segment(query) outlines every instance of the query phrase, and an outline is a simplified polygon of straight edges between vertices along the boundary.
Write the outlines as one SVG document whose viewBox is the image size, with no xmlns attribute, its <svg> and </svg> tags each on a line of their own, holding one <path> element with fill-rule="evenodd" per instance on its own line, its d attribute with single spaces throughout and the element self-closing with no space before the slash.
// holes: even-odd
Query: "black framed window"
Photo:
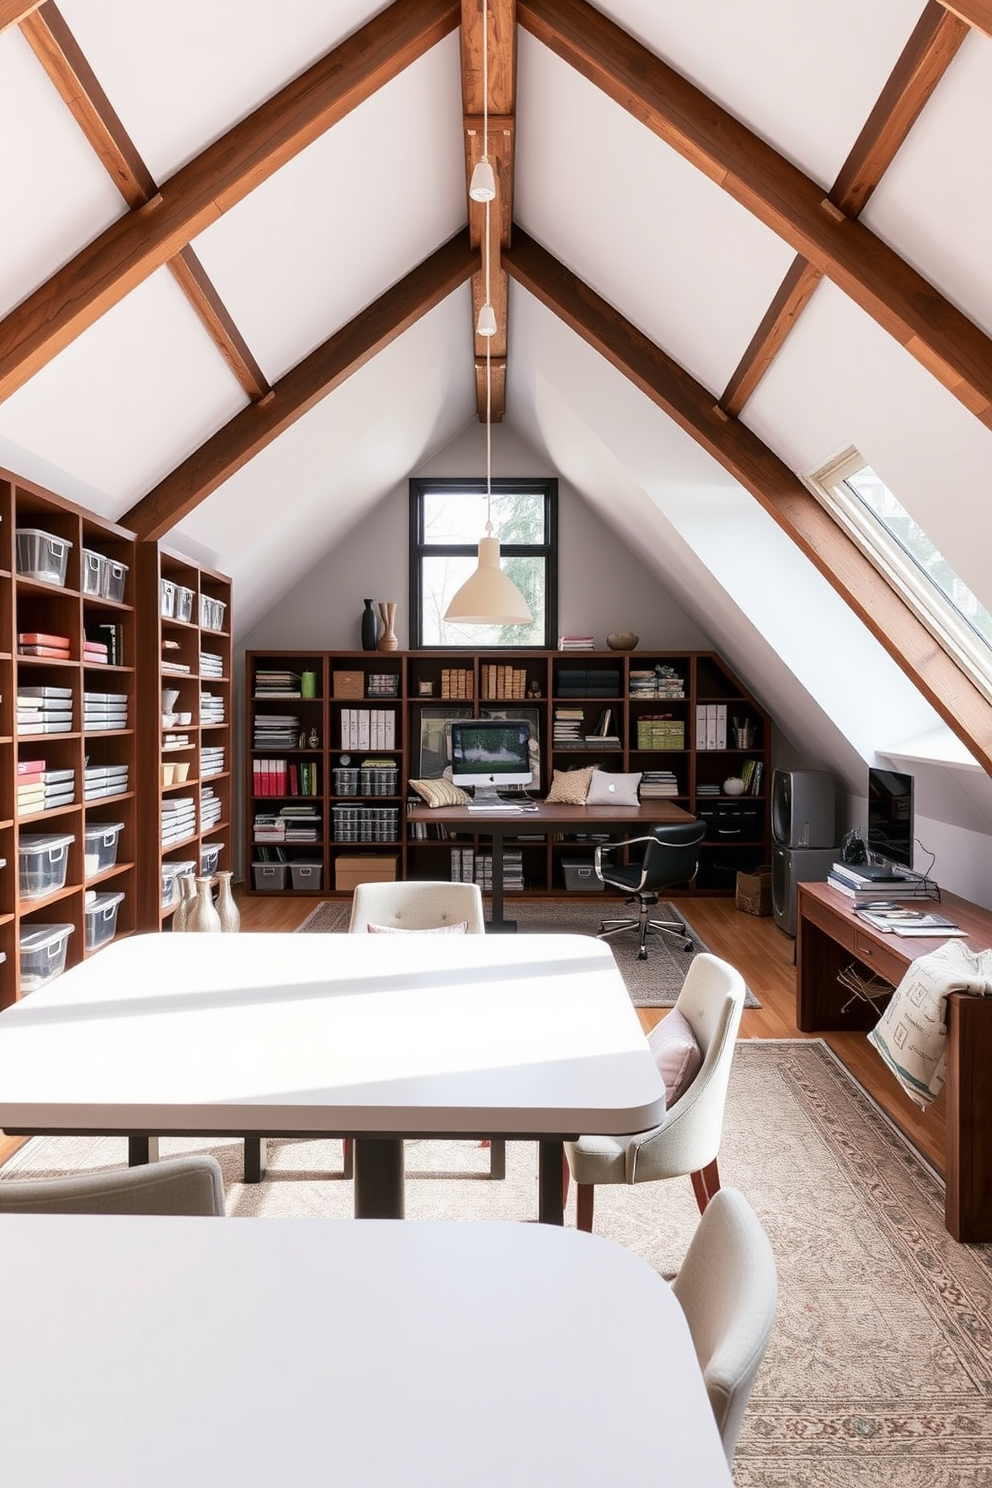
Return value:
<svg viewBox="0 0 992 1488">
<path fill-rule="evenodd" d="M 486 483 L 484 479 L 415 479 L 410 481 L 410 585 L 411 607 L 409 630 L 412 648 L 490 649 L 530 647 L 553 649 L 557 633 L 557 480 L 500 479 L 491 481 L 491 517 L 494 535 L 500 539 L 502 568 L 526 599 L 534 620 L 528 625 L 472 625 L 444 620 L 445 608 L 476 567 L 479 539 L 484 536 L 487 517 Z"/>
</svg>

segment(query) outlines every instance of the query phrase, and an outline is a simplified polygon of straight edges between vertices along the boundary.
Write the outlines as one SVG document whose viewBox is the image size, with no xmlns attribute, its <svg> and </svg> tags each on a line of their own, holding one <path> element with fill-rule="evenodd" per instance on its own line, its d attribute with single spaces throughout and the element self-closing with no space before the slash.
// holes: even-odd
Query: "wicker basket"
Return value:
<svg viewBox="0 0 992 1488">
<path fill-rule="evenodd" d="M 771 866 L 762 866 L 749 873 L 738 872 L 736 882 L 735 902 L 737 910 L 757 916 L 769 916 L 772 912 L 771 875 Z"/>
</svg>

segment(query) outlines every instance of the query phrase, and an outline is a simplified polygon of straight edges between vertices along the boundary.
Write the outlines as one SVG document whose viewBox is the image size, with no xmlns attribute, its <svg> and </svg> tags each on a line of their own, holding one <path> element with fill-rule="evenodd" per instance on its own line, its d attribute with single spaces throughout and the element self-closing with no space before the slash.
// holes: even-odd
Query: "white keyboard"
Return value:
<svg viewBox="0 0 992 1488">
<path fill-rule="evenodd" d="M 522 812 L 523 807 L 513 804 L 503 802 L 495 803 L 485 803 L 477 804 L 473 802 L 468 804 L 467 808 L 469 811 L 486 812 L 505 812 L 518 813 Z"/>
</svg>

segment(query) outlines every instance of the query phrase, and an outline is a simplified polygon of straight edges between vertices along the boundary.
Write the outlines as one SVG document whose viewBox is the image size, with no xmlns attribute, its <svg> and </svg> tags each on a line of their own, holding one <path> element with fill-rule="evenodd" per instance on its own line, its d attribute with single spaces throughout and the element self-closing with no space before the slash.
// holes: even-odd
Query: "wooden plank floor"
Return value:
<svg viewBox="0 0 992 1488">
<path fill-rule="evenodd" d="M 738 966 L 762 1007 L 744 1010 L 740 1034 L 742 1038 L 771 1039 L 803 1037 L 795 1025 L 795 988 L 794 941 L 777 929 L 771 919 L 738 912 L 732 899 L 697 899 L 682 900 L 681 908 L 710 950 Z M 926 1113 L 921 1112 L 901 1090 L 861 1032 L 827 1034 L 826 1041 L 878 1104 L 942 1174 L 944 1170 L 944 1096 Z M 294 931 L 316 905 L 316 899 L 294 897 L 239 895 L 243 932 Z M 0 1138 L 0 1163 L 24 1140 Z M 639 1010 L 646 1028 L 663 1016 L 663 1010 Z"/>
</svg>

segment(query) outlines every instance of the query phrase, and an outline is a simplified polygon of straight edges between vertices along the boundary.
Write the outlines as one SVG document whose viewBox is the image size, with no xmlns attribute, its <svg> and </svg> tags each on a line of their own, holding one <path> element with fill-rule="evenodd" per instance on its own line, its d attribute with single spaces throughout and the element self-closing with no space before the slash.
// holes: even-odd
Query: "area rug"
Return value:
<svg viewBox="0 0 992 1488">
<path fill-rule="evenodd" d="M 688 923 L 681 909 L 670 903 L 658 903 L 653 918 L 684 921 L 693 947 L 691 952 L 684 951 L 681 943 L 664 936 L 651 936 L 647 961 L 637 960 L 637 936 L 633 931 L 612 937 L 609 942 L 633 1003 L 642 1007 L 670 1007 L 675 1003 L 693 955 L 708 948 Z M 576 933 L 596 936 L 603 916 L 622 914 L 622 901 L 592 896 L 595 902 L 534 901 L 517 903 L 508 908 L 508 915 L 517 921 L 518 933 Z M 299 932 L 340 933 L 346 931 L 350 916 L 350 901 L 323 901 L 298 928 Z M 749 990 L 745 1005 L 753 1008 L 761 1005 Z"/>
<path fill-rule="evenodd" d="M 720 1163 L 723 1182 L 744 1191 L 770 1236 L 779 1272 L 780 1294 L 776 1325 L 746 1415 L 734 1466 L 740 1488 L 990 1488 L 992 1468 L 992 1245 L 956 1245 L 943 1227 L 943 1186 L 819 1040 L 747 1041 L 739 1043 L 731 1076 Z M 530 1221 L 537 1216 L 535 1144 L 509 1142 L 506 1181 L 489 1180 L 487 1149 L 465 1142 L 407 1142 L 407 1217 Z M 162 1152 L 212 1150 L 223 1164 L 230 1216 L 350 1216 L 353 1186 L 342 1177 L 339 1141 L 270 1141 L 269 1177 L 252 1188 L 240 1183 L 241 1143 L 162 1140 Z M 668 1277 L 677 1270 L 698 1219 L 688 1178 L 668 1182 L 597 1189 L 595 1231 L 637 1253 Z M 0 1178 L 40 1176 L 124 1163 L 123 1139 L 35 1138 L 0 1173 Z M 631 1403 L 634 1429 L 650 1430 L 650 1393 L 665 1389 L 665 1360 L 659 1356 L 657 1379 L 644 1382 L 644 1399 Z M 574 1223 L 574 1197 L 570 1197 L 566 1222 Z"/>
</svg>

